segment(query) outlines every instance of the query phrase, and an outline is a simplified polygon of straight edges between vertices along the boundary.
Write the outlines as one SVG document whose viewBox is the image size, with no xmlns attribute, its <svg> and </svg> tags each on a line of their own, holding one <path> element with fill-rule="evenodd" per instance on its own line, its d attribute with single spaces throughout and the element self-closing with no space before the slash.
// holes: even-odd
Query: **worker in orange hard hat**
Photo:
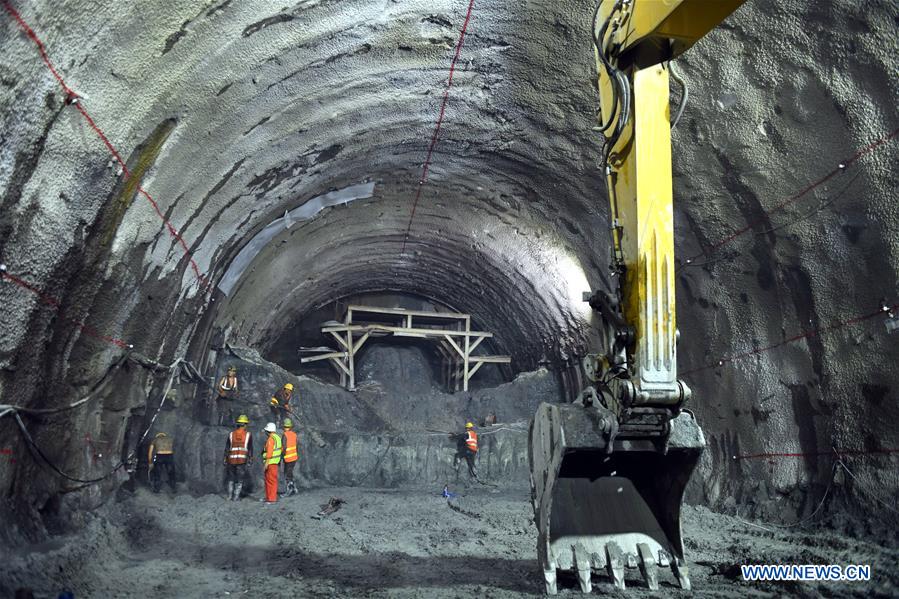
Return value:
<svg viewBox="0 0 899 599">
<path fill-rule="evenodd" d="M 283 433 L 282 437 L 283 451 L 284 476 L 287 486 L 287 490 L 281 497 L 296 495 L 297 491 L 293 477 L 293 471 L 298 459 L 298 440 L 296 432 L 293 431 L 294 424 L 292 419 L 286 418 L 283 423 Z"/>
<path fill-rule="evenodd" d="M 280 423 L 286 415 L 292 415 L 290 404 L 294 388 L 293 383 L 286 383 L 284 386 L 273 394 L 270 400 L 270 406 L 273 419 Z"/>
<path fill-rule="evenodd" d="M 225 375 L 220 379 L 216 389 L 218 397 L 219 417 L 219 425 L 224 425 L 233 422 L 233 410 L 231 407 L 232 401 L 238 398 L 238 388 L 237 369 L 234 365 L 228 367 Z"/>
<path fill-rule="evenodd" d="M 227 439 L 224 459 L 225 463 L 228 495 L 230 500 L 239 502 L 248 464 L 252 462 L 253 446 L 251 433 L 247 429 L 249 419 L 247 415 L 241 414 L 236 420 L 237 428 L 230 433 Z"/>
<path fill-rule="evenodd" d="M 268 436 L 266 441 L 265 448 L 262 454 L 264 467 L 265 493 L 265 497 L 260 500 L 266 504 L 271 504 L 277 502 L 278 496 L 278 467 L 282 459 L 283 449 L 281 437 L 277 433 L 276 425 L 272 422 L 270 422 L 265 426 L 264 430 Z"/>
<path fill-rule="evenodd" d="M 475 460 L 478 450 L 478 436 L 473 422 L 467 422 L 465 426 L 465 432 L 450 435 L 457 440 L 457 452 L 454 458 L 453 466 L 457 473 L 462 460 L 466 461 L 470 477 L 478 480 Z"/>
</svg>

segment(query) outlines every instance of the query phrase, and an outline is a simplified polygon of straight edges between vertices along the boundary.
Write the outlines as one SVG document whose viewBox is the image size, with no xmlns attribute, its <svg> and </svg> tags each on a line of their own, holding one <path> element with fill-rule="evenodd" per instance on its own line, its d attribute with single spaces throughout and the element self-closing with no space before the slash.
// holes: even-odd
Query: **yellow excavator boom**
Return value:
<svg viewBox="0 0 899 599">
<path fill-rule="evenodd" d="M 547 593 L 556 593 L 556 571 L 575 570 L 582 590 L 589 593 L 593 573 L 605 572 L 616 587 L 625 588 L 625 570 L 638 567 L 650 589 L 658 589 L 658 566 L 670 567 L 681 588 L 691 588 L 680 529 L 680 509 L 683 491 L 706 443 L 694 416 L 682 408 L 691 390 L 677 378 L 671 131 L 669 96 L 670 63 L 741 5 L 742 0 L 602 0 L 595 10 L 593 29 L 601 113 L 598 129 L 606 139 L 602 163 L 607 180 L 612 234 L 612 269 L 617 284 L 611 292 L 597 291 L 589 302 L 603 316 L 604 347 L 584 360 L 584 371 L 591 383 L 572 404 L 541 404 L 531 423 L 529 443 L 532 496 L 538 532 L 538 558 L 544 571 Z"/>
</svg>

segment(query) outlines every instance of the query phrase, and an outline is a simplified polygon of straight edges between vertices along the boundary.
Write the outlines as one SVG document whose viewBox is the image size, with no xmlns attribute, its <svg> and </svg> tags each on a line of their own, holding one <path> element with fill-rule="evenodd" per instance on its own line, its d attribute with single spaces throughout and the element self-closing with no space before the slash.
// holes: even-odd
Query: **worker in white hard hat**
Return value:
<svg viewBox="0 0 899 599">
<path fill-rule="evenodd" d="M 265 426 L 264 430 L 268 437 L 266 441 L 265 448 L 262 455 L 263 457 L 265 488 L 265 498 L 261 500 L 266 504 L 272 504 L 278 501 L 278 470 L 282 457 L 283 448 L 281 438 L 277 433 L 277 428 L 274 422 L 270 422 Z"/>
</svg>

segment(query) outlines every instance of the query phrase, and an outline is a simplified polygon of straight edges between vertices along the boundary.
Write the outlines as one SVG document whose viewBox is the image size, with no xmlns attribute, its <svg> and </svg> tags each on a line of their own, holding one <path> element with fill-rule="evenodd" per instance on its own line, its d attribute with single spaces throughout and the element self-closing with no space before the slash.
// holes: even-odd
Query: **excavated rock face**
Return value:
<svg viewBox="0 0 899 599">
<path fill-rule="evenodd" d="M 102 331 L 165 363 L 184 354 L 210 375 L 209 345 L 228 329 L 228 340 L 265 350 L 303 315 L 344 296 L 383 291 L 422 296 L 472 315 L 496 336 L 496 350 L 511 354 L 515 371 L 529 371 L 545 359 L 559 372 L 588 347 L 592 330 L 581 292 L 608 286 L 607 207 L 598 162 L 602 144 L 591 128 L 596 102 L 588 6 L 568 0 L 511 7 L 490 1 L 475 6 L 431 166 L 409 232 L 410 212 L 466 7 L 445 1 L 367 2 L 304 1 L 273 9 L 269 2 L 162 2 L 158 4 L 12 2 L 44 42 L 51 59 L 127 163 L 131 177 L 121 177 L 105 146 L 72 105 L 6 10 L 0 18 L 0 258 L 11 272 L 45 294 L 44 299 L 7 280 L 0 287 L 0 391 L 4 402 L 51 408 L 82 398 L 123 351 L 89 332 Z M 696 264 L 684 265 L 678 279 L 682 371 L 875 311 L 882 296 L 897 304 L 899 216 L 892 209 L 897 141 L 886 142 L 796 202 L 775 211 L 786 198 L 897 126 L 895 12 L 890 2 L 817 3 L 751 1 L 679 61 L 692 99 L 674 134 L 678 244 L 681 258 L 699 254 L 747 225 L 748 232 Z M 686 376 L 710 444 L 692 492 L 695 500 L 810 509 L 829 485 L 832 457 L 734 461 L 733 455 L 770 452 L 813 453 L 838 448 L 865 451 L 896 448 L 897 343 L 876 318 Z M 28 422 L 51 459 L 82 478 L 108 470 L 141 428 L 142 393 L 153 381 L 145 369 L 131 365 L 116 372 L 88 408 Z M 17 459 L 0 461 L 0 488 L 14 510 L 32 510 L 35 523 L 59 509 L 60 481 L 30 458 L 9 417 L 0 426 Z M 895 495 L 897 469 L 888 454 L 866 454 L 846 461 L 857 478 L 830 492 L 850 506 L 873 506 L 873 492 Z M 118 483 L 114 480 L 61 496 L 73 506 L 98 502 Z M 138 184 L 152 196 L 216 292 L 206 287 Z"/>
</svg>

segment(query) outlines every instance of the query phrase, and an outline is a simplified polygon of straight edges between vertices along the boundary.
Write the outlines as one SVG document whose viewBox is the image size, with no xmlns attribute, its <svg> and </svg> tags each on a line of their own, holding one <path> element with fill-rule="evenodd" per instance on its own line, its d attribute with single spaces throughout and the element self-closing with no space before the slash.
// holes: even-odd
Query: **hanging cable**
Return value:
<svg viewBox="0 0 899 599">
<path fill-rule="evenodd" d="M 12 414 L 33 455 L 59 476 L 70 481 L 87 485 L 100 482 L 112 476 L 122 468 L 131 462 L 137 454 L 139 448 L 146 438 L 153 426 L 167 398 L 175 378 L 180 372 L 180 365 L 184 362 L 183 358 L 178 358 L 168 367 L 169 375 L 159 403 L 147 427 L 130 453 L 108 472 L 101 476 L 95 478 L 83 479 L 73 476 L 63 471 L 50 459 L 33 438 L 21 418 L 16 407 L 12 406 L 0 406 L 0 417 Z"/>
<path fill-rule="evenodd" d="M 671 130 L 675 129 L 685 109 L 689 96 L 689 90 L 687 85 L 676 70 L 673 62 L 669 60 L 668 65 L 669 71 L 673 79 L 680 85 L 682 92 L 681 98 L 674 118 L 671 123 Z"/>
</svg>

